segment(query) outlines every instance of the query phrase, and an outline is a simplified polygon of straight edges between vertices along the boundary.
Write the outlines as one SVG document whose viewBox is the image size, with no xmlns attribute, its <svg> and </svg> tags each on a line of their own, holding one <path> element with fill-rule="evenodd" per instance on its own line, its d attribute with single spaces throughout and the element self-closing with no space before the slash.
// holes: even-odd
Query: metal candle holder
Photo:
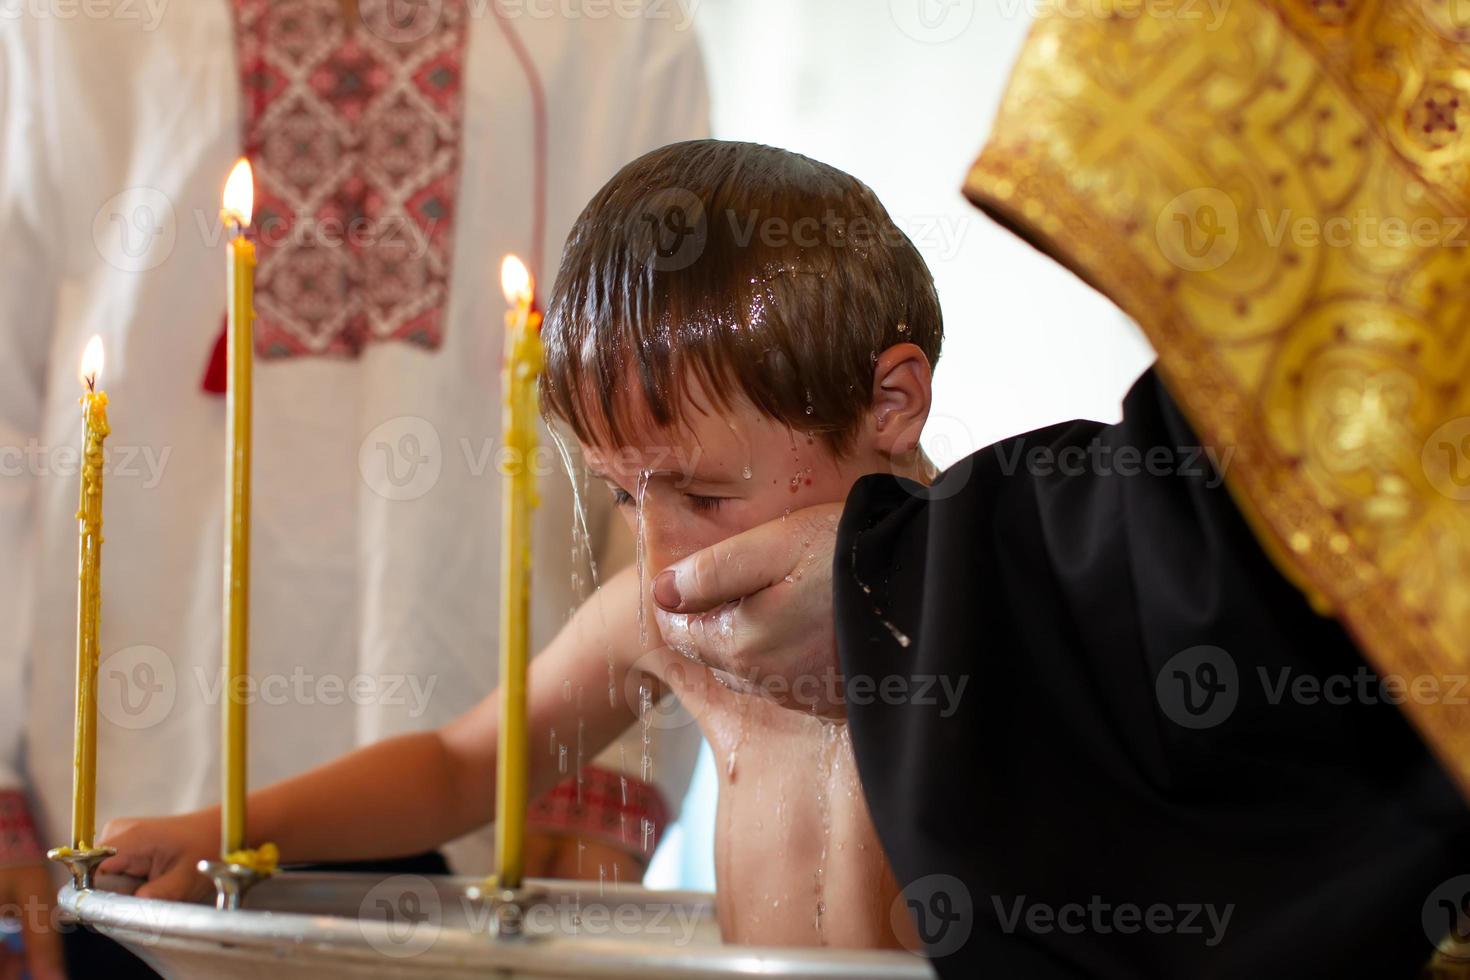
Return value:
<svg viewBox="0 0 1470 980">
<path fill-rule="evenodd" d="M 81 849 L 76 849 L 69 847 L 56 847 L 47 852 L 47 857 L 51 860 L 63 864 L 68 868 L 75 888 L 79 891 L 91 891 L 94 887 L 94 879 L 97 866 L 108 858 L 116 854 L 116 849 L 111 847 L 96 847 Z"/>
<path fill-rule="evenodd" d="M 486 882 L 469 886 L 464 893 L 467 899 L 473 902 L 487 904 L 491 913 L 489 920 L 490 935 L 497 940 L 512 940 L 524 937 L 525 919 L 525 910 L 530 906 L 547 901 L 549 896 L 540 889 L 528 887 L 517 889 L 502 888 L 492 879 Z"/>
<path fill-rule="evenodd" d="M 263 872 L 247 865 L 224 861 L 201 860 L 197 866 L 197 870 L 213 881 L 216 891 L 216 909 L 224 911 L 240 909 L 244 898 L 250 889 L 270 876 L 270 872 Z"/>
</svg>

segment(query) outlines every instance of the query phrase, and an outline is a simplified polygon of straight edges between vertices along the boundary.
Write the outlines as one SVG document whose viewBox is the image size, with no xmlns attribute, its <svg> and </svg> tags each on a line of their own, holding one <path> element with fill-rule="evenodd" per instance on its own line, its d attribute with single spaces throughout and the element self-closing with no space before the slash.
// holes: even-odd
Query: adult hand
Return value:
<svg viewBox="0 0 1470 980">
<path fill-rule="evenodd" d="M 829 504 L 805 509 L 749 530 L 680 560 L 656 576 L 653 585 L 656 620 L 665 643 L 681 654 L 711 667 L 738 688 L 787 705 L 835 717 L 845 714 L 833 623 L 832 590 L 833 551 L 842 504 Z"/>
<path fill-rule="evenodd" d="M 0 979 L 28 975 L 33 980 L 61 980 L 65 977 L 60 936 L 54 927 L 51 911 L 55 890 L 49 867 L 43 864 L 31 864 L 0 868 L 0 916 L 19 924 L 23 946 L 23 953 L 12 952 L 8 946 L 0 945 Z"/>
</svg>

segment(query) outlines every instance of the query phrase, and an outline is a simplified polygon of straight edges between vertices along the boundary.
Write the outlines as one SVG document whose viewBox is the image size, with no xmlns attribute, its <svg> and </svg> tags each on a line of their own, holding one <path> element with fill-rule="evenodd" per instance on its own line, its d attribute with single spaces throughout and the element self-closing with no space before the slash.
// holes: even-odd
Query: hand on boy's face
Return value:
<svg viewBox="0 0 1470 980">
<path fill-rule="evenodd" d="M 843 501 L 856 478 L 879 467 L 875 453 L 850 452 L 838 458 L 820 435 L 787 428 L 743 401 L 728 413 L 690 409 L 687 424 L 659 435 L 659 445 L 647 442 L 608 450 L 583 445 L 584 460 L 593 478 L 604 481 L 630 526 L 641 536 L 645 566 L 650 572 L 752 528 L 812 506 Z"/>
<path fill-rule="evenodd" d="M 742 681 L 742 688 L 791 706 L 832 716 L 843 715 L 841 676 L 836 652 L 831 589 L 832 559 L 841 502 L 808 508 L 751 529 L 687 557 L 657 574 L 654 580 L 655 616 L 664 642 L 681 653 Z"/>
<path fill-rule="evenodd" d="M 793 430 L 743 402 L 730 412 L 686 411 L 686 425 L 663 434 L 665 445 L 640 445 L 607 451 L 582 446 L 590 472 L 607 483 L 625 517 L 642 538 L 643 566 L 649 575 L 674 565 L 655 587 L 659 628 L 666 644 L 779 701 L 830 714 L 841 714 L 831 601 L 831 558 L 841 506 L 856 478 L 882 467 L 882 455 L 860 440 L 839 458 L 819 435 Z M 669 588 L 674 584 L 684 594 L 670 603 Z"/>
</svg>

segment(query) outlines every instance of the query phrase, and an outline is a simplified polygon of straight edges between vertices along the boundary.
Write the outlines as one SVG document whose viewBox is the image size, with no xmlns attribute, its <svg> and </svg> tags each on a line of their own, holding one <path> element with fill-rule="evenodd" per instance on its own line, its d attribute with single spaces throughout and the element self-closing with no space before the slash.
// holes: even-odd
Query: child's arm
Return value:
<svg viewBox="0 0 1470 980">
<path fill-rule="evenodd" d="M 415 854 L 438 846 L 493 820 L 499 698 L 494 693 L 464 715 L 436 731 L 397 737 L 360 749 L 306 773 L 252 793 L 248 802 L 248 846 L 274 841 L 284 863 L 339 862 Z M 548 751 L 553 727 L 563 743 L 574 746 L 580 718 L 585 757 L 589 759 L 635 720 L 637 684 L 628 684 L 628 671 L 641 652 L 637 611 L 641 591 L 634 570 L 628 569 L 613 578 L 583 606 L 531 666 L 528 690 L 532 798 L 548 790 L 561 778 L 557 756 Z M 137 893 L 145 897 L 182 898 L 201 892 L 195 862 L 219 854 L 219 812 L 217 807 L 169 818 L 111 821 L 104 830 L 101 841 L 119 850 L 100 870 L 149 880 Z M 632 703 L 625 690 L 634 687 Z"/>
</svg>

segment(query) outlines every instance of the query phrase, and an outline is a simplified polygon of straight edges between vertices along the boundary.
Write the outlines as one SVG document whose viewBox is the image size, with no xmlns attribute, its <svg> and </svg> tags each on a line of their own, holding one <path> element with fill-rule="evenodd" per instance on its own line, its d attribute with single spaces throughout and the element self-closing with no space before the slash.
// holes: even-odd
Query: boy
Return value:
<svg viewBox="0 0 1470 980">
<path fill-rule="evenodd" d="M 660 644 L 644 574 L 748 528 L 810 505 L 843 500 L 857 477 L 880 470 L 927 482 L 933 473 L 917 442 L 929 409 L 931 365 L 938 356 L 943 328 L 933 282 L 918 253 L 867 188 L 846 174 L 798 155 L 758 145 L 703 141 L 666 146 L 626 166 L 589 204 L 571 233 L 547 313 L 545 410 L 575 433 L 590 472 L 604 480 L 638 534 L 639 566 L 613 577 L 578 612 L 531 668 L 531 746 L 548 745 L 552 731 L 580 731 L 584 752 L 594 753 L 627 727 L 657 687 L 675 692 L 712 744 L 721 776 L 717 853 L 720 922 L 727 942 L 779 945 L 916 946 L 903 915 L 892 915 L 898 893 L 868 816 L 844 722 L 817 716 L 815 705 L 830 703 L 835 677 L 812 676 L 813 689 L 751 691 Z M 493 696 L 444 729 L 385 741 L 250 796 L 250 842 L 274 841 L 286 862 L 349 860 L 421 852 L 480 826 L 492 816 L 498 704 Z M 216 847 L 217 816 L 205 811 L 161 820 L 113 822 L 103 839 L 120 851 L 102 870 L 149 878 L 140 895 L 177 898 L 199 888 L 193 865 Z M 557 781 L 557 761 L 545 752 L 532 751 L 533 794 Z M 680 624 L 681 629 L 726 629 L 718 612 Z M 631 697 L 597 696 L 610 681 Z M 816 561 L 794 574 L 832 575 Z"/>
</svg>

